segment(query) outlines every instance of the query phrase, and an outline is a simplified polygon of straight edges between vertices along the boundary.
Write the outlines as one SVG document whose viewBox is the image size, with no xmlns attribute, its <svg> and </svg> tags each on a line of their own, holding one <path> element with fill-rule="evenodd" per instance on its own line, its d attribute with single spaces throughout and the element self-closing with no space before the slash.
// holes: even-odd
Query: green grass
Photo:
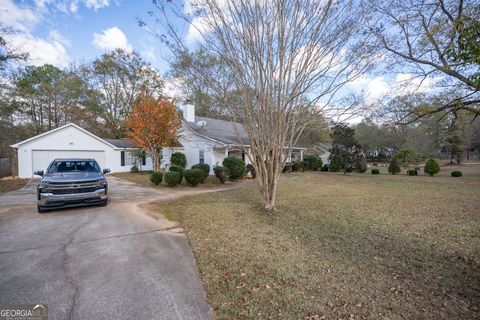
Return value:
<svg viewBox="0 0 480 320">
<path fill-rule="evenodd" d="M 463 319 L 479 317 L 480 291 L 480 166 L 463 167 L 464 178 L 452 178 L 447 175 L 435 177 L 420 176 L 414 177 L 386 175 L 326 173 L 313 172 L 284 175 L 279 188 L 277 204 L 278 212 L 272 216 L 263 215 L 257 185 L 249 184 L 235 190 L 185 198 L 167 203 L 158 203 L 158 211 L 167 213 L 168 218 L 181 222 L 188 235 L 210 303 L 218 319 L 241 319 L 274 318 L 299 319 L 321 317 L 331 318 L 420 319 Z"/>
<path fill-rule="evenodd" d="M 0 194 L 22 188 L 27 183 L 28 179 L 22 179 L 19 178 L 15 179 L 1 179 L 0 182 Z"/>
</svg>

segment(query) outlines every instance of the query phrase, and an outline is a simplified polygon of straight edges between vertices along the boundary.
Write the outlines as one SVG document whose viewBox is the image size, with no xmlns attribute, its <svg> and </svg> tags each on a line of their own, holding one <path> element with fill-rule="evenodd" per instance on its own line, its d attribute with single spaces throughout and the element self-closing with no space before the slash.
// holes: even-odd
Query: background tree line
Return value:
<svg viewBox="0 0 480 320">
<path fill-rule="evenodd" d="M 153 96 L 161 96 L 164 83 L 159 73 L 137 53 L 118 49 L 109 53 L 104 54 L 90 62 L 61 69 L 53 65 L 29 66 L 14 69 L 6 67 L 9 57 L 3 60 L 0 105 L 0 137 L 1 135 L 0 157 L 9 157 L 12 151 L 9 145 L 32 136 L 72 122 L 99 136 L 111 138 L 122 138 L 126 136 L 124 124 L 131 107 L 141 92 Z M 8 54 L 5 43 L 4 52 Z"/>
</svg>

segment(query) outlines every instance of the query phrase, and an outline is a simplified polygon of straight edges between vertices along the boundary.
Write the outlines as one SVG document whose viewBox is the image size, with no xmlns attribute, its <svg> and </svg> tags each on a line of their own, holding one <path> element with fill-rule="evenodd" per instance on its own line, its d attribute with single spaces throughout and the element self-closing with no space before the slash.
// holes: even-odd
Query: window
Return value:
<svg viewBox="0 0 480 320">
<path fill-rule="evenodd" d="M 199 163 L 203 164 L 205 161 L 205 153 L 204 149 L 200 149 L 199 152 Z"/>
<path fill-rule="evenodd" d="M 130 166 L 135 165 L 141 161 L 143 166 L 144 164 L 145 166 L 145 157 L 141 158 L 138 158 L 134 156 L 132 152 L 128 151 L 121 151 L 120 155 L 121 157 L 121 166 Z"/>
<path fill-rule="evenodd" d="M 133 156 L 132 153 L 127 151 L 125 155 L 125 165 L 131 165 L 129 166 L 134 165 L 136 164 L 136 157 Z"/>
</svg>

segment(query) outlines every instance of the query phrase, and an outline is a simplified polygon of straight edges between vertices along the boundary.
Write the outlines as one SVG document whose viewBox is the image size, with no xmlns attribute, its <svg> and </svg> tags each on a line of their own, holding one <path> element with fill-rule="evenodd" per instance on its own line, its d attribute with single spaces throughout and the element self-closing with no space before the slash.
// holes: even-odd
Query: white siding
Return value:
<svg viewBox="0 0 480 320">
<path fill-rule="evenodd" d="M 99 138 L 96 138 L 75 127 L 70 125 L 56 131 L 20 145 L 18 148 L 18 160 L 19 176 L 23 178 L 33 177 L 33 172 L 36 168 L 44 166 L 45 159 L 51 156 L 67 158 L 67 157 L 78 156 L 95 158 L 103 168 L 108 168 L 113 172 L 120 172 L 129 171 L 132 166 L 121 166 L 120 149 L 112 147 Z M 146 165 L 142 169 L 147 170 L 151 170 L 152 166 L 151 159 L 147 158 Z M 99 152 L 103 152 L 103 156 L 99 156 Z"/>
</svg>

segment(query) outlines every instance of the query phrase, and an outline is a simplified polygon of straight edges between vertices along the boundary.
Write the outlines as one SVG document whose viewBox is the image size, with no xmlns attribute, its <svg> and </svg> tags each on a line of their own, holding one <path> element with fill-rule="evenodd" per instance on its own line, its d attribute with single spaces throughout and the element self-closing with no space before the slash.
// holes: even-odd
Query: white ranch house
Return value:
<svg viewBox="0 0 480 320">
<path fill-rule="evenodd" d="M 10 146 L 17 150 L 18 162 L 18 176 L 24 178 L 34 177 L 34 171 L 46 170 L 49 163 L 56 158 L 95 158 L 102 168 L 108 168 L 113 172 L 128 172 L 133 165 L 141 166 L 141 170 L 152 170 L 152 159 L 148 156 L 142 159 L 135 158 L 131 152 L 137 148 L 133 142 L 125 140 L 101 138 L 74 124 L 70 123 L 17 143 Z M 182 108 L 184 118 L 179 139 L 180 146 L 169 148 L 164 148 L 161 165 L 166 169 L 170 163 L 170 157 L 173 152 L 182 152 L 186 155 L 188 168 L 197 163 L 208 163 L 212 169 L 216 165 L 221 165 L 226 156 L 236 156 L 242 158 L 247 164 L 250 160 L 243 150 L 249 150 L 248 137 L 242 125 L 236 125 L 243 145 L 239 143 L 234 124 L 228 121 L 195 116 L 195 106 L 185 104 Z M 289 160 L 303 159 L 304 148 L 295 148 L 293 153 L 289 156 Z"/>
</svg>

